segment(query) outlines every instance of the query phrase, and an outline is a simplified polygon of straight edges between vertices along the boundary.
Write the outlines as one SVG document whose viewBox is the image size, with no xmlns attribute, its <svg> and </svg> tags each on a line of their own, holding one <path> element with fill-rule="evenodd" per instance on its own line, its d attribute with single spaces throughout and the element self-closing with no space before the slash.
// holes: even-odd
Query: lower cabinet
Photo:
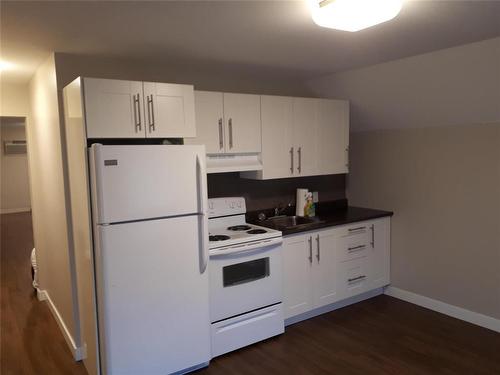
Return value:
<svg viewBox="0 0 500 375">
<path fill-rule="evenodd" d="M 284 272 L 284 298 L 285 318 L 289 318 L 389 284 L 390 280 L 390 217 L 378 219 L 288 236 L 284 238 L 283 258 Z"/>
</svg>

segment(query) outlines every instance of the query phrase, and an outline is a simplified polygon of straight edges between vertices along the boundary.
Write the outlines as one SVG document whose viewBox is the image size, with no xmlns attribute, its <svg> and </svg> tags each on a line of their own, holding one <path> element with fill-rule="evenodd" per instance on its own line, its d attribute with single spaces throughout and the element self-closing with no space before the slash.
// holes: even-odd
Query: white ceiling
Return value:
<svg viewBox="0 0 500 375">
<path fill-rule="evenodd" d="M 313 24 L 304 1 L 108 1 L 61 1 L 51 2 L 1 1 L 1 58 L 17 64 L 19 68 L 3 72 L 2 79 L 7 82 L 27 82 L 34 70 L 51 51 L 114 58 L 128 58 L 159 63 L 219 64 L 244 69 L 272 68 L 288 72 L 301 79 L 312 78 L 320 75 L 378 63 L 499 36 L 500 32 L 500 1 L 422 1 L 407 1 L 399 16 L 392 21 L 355 33 L 344 32 L 321 28 Z"/>
</svg>

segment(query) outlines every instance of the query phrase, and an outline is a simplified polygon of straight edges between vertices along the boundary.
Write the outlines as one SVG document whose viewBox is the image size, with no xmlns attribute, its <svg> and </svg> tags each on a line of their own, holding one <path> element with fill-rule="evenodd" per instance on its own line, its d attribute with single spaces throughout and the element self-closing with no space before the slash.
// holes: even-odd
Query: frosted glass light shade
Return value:
<svg viewBox="0 0 500 375">
<path fill-rule="evenodd" d="M 392 19 L 398 15 L 402 7 L 403 0 L 308 0 L 313 21 L 319 26 L 352 32 L 361 30 Z"/>
</svg>

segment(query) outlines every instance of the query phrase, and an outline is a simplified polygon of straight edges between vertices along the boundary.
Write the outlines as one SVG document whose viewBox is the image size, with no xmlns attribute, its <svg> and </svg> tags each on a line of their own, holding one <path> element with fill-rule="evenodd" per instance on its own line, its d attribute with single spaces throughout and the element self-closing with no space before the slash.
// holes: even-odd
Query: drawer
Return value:
<svg viewBox="0 0 500 375">
<path fill-rule="evenodd" d="M 359 233 L 361 234 L 342 237 L 337 240 L 337 258 L 339 262 L 343 262 L 367 256 L 371 247 L 371 240 L 370 236 L 366 233 Z"/>
<path fill-rule="evenodd" d="M 362 258 L 356 259 L 338 264 L 338 289 L 340 298 L 347 298 L 364 292 L 369 290 L 368 260 L 367 256 Z"/>
<path fill-rule="evenodd" d="M 364 236 L 371 237 L 372 233 L 372 222 L 362 222 L 360 223 L 355 223 L 338 228 L 337 227 L 338 232 L 337 232 L 340 237 L 355 237 Z"/>
<path fill-rule="evenodd" d="M 284 319 L 282 303 L 274 305 L 218 322 L 212 324 L 211 330 L 212 346 L 212 358 L 240 348 L 266 339 L 284 332 Z"/>
</svg>

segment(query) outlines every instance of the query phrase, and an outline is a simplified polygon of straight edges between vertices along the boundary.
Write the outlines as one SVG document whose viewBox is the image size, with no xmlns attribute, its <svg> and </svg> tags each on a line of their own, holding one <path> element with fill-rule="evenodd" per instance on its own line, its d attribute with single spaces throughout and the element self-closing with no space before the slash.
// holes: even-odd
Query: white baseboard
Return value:
<svg viewBox="0 0 500 375">
<path fill-rule="evenodd" d="M 495 318 L 478 313 L 433 299 L 401 289 L 390 286 L 389 285 L 385 290 L 385 294 L 429 309 L 473 324 L 498 332 L 500 332 L 500 320 Z"/>
<path fill-rule="evenodd" d="M 37 289 L 37 296 L 38 300 L 42 301 L 46 301 L 52 314 L 56 321 L 71 351 L 75 361 L 81 361 L 85 356 L 85 347 L 77 347 L 70 333 L 59 312 L 50 297 L 50 296 L 46 290 Z"/>
<path fill-rule="evenodd" d="M 31 207 L 22 207 L 20 208 L 0 209 L 0 214 L 7 214 L 14 213 L 27 212 L 31 211 Z"/>
<path fill-rule="evenodd" d="M 336 302 L 332 304 L 317 308 L 307 312 L 285 319 L 285 326 L 291 325 L 335 310 L 345 307 L 382 294 L 384 293 L 384 288 L 378 288 L 373 290 Z"/>
</svg>

